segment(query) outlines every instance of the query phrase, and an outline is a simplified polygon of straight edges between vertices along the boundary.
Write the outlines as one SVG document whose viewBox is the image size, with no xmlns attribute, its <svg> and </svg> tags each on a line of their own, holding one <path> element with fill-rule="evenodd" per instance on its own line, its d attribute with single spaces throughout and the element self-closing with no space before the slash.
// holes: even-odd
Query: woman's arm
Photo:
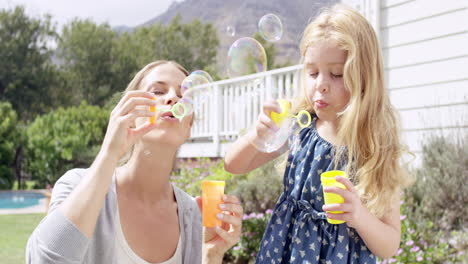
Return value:
<svg viewBox="0 0 468 264">
<path fill-rule="evenodd" d="M 100 152 L 84 177 L 80 183 L 63 202 L 60 208 L 65 216 L 88 238 L 90 238 L 94 232 L 99 214 L 104 204 L 105 197 L 112 181 L 112 175 L 117 165 L 118 157 L 104 152 Z"/>
<path fill-rule="evenodd" d="M 150 100 L 154 96 L 150 93 L 141 91 L 133 91 L 126 94 L 112 112 L 103 144 L 99 153 L 91 166 L 84 175 L 73 175 L 72 171 L 67 177 L 63 176 L 54 187 L 49 213 L 34 231 L 29 240 L 26 251 L 27 263 L 79 263 L 86 250 L 86 246 L 93 233 L 108 190 L 112 180 L 112 176 L 118 161 L 140 137 L 152 129 L 154 124 L 146 124 L 136 129 L 132 128 L 136 118 L 153 116 L 155 114 L 148 111 L 135 109 L 139 105 L 154 105 L 156 101 Z"/>
</svg>

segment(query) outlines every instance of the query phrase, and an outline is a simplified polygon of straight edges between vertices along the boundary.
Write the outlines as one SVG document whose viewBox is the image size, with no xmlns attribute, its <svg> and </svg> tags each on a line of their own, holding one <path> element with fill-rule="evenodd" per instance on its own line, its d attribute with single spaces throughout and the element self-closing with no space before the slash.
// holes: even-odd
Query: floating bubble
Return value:
<svg viewBox="0 0 468 264">
<path fill-rule="evenodd" d="M 281 38 L 283 34 L 283 26 L 281 21 L 279 17 L 274 14 L 267 14 L 260 19 L 258 25 L 258 31 L 261 36 L 266 40 L 271 42 L 275 42 L 281 39 Z"/>
<path fill-rule="evenodd" d="M 201 70 L 195 70 L 197 71 L 193 71 L 190 75 L 199 75 L 205 77 L 207 79 L 209 83 L 213 82 L 213 79 L 209 73 L 205 71 Z"/>
<path fill-rule="evenodd" d="M 189 76 L 184 79 L 181 85 L 181 93 L 184 94 L 188 90 L 198 86 L 204 85 L 209 83 L 210 82 L 206 77 L 201 74 L 190 74 Z"/>
<path fill-rule="evenodd" d="M 248 37 L 244 37 L 237 40 L 232 44 L 228 52 L 227 73 L 231 78 L 267 71 L 267 60 L 266 53 L 262 45 L 256 40 L 252 38 Z"/>
<path fill-rule="evenodd" d="M 236 34 L 236 30 L 234 26 L 229 25 L 226 27 L 226 31 L 229 36 L 234 37 Z"/>
</svg>

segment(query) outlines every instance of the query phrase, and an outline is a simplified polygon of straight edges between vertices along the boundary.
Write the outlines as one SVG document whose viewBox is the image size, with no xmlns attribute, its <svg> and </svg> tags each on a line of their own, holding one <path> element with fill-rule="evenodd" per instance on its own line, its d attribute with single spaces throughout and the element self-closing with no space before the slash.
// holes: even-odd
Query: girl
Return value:
<svg viewBox="0 0 468 264">
<path fill-rule="evenodd" d="M 147 119 L 155 114 L 147 110 L 149 106 L 161 105 L 172 106 L 181 98 L 180 84 L 189 73 L 176 62 L 156 61 L 143 68 L 135 77 L 127 88 L 126 93 L 111 113 L 110 120 L 101 150 L 89 169 L 75 169 L 67 172 L 55 185 L 48 214 L 38 226 L 29 239 L 26 251 L 27 263 L 164 263 L 201 263 L 203 258 L 203 263 L 221 263 L 224 253 L 240 239 L 242 208 L 237 197 L 225 196 L 223 210 L 231 214 L 222 214 L 223 228 L 206 229 L 202 240 L 201 216 L 195 200 L 187 194 L 170 183 L 169 177 L 172 170 L 177 150 L 190 135 L 192 116 L 182 119 L 181 123 L 168 112 L 157 112 L 156 121 L 153 125 Z M 123 166 L 117 167 L 118 162 L 127 151 L 132 155 Z"/>
<path fill-rule="evenodd" d="M 295 111 L 306 109 L 314 116 L 311 126 L 301 130 L 297 136 L 291 138 L 284 177 L 284 190 L 278 201 L 264 235 L 256 263 L 375 263 L 377 257 L 388 258 L 397 251 L 400 241 L 399 194 L 406 183 L 406 175 L 398 163 L 404 150 L 400 142 L 397 115 L 391 104 L 384 86 L 382 59 L 375 32 L 363 16 L 348 7 L 336 5 L 318 16 L 305 30 L 300 46 L 305 68 L 305 87 Z M 225 169 L 233 173 L 245 173 L 278 157 L 282 152 L 262 153 L 256 150 L 251 142 L 255 142 L 271 130 L 278 129 L 269 117 L 272 111 L 281 112 L 280 106 L 275 102 L 264 104 L 263 112 L 259 117 L 255 129 L 237 141 L 225 156 Z M 334 169 L 345 170 L 350 179 L 336 177 L 337 181 L 345 185 L 347 190 L 334 187 L 322 189 L 320 174 Z M 345 203 L 325 205 L 322 191 L 338 194 L 344 197 Z M 334 225 L 327 223 L 326 218 L 344 220 L 345 224 Z M 342 214 L 325 214 L 324 211 L 344 211 Z"/>
</svg>

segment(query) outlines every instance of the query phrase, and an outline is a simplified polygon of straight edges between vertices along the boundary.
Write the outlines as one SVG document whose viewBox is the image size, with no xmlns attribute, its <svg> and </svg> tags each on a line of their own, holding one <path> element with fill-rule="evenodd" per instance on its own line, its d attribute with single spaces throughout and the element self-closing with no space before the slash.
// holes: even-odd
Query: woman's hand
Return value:
<svg viewBox="0 0 468 264">
<path fill-rule="evenodd" d="M 219 209 L 225 212 L 216 216 L 223 222 L 222 227 L 217 226 L 213 228 L 204 227 L 203 242 L 204 240 L 203 251 L 204 263 L 221 263 L 224 255 L 229 249 L 240 241 L 242 226 L 243 207 L 241 205 L 240 201 L 236 196 L 224 195 L 223 198 L 224 203 L 219 205 Z M 196 200 L 201 211 L 203 210 L 202 205 L 202 201 L 200 197 L 197 197 Z M 214 261 L 207 261 L 212 260 Z"/>
<path fill-rule="evenodd" d="M 364 207 L 351 181 L 341 176 L 335 177 L 336 181 L 341 183 L 346 186 L 347 189 L 343 189 L 338 187 L 324 187 L 324 192 L 333 193 L 340 195 L 344 198 L 344 203 L 340 204 L 333 204 L 325 205 L 321 208 L 325 211 L 343 211 L 343 213 L 336 214 L 332 213 L 326 213 L 327 218 L 346 221 L 346 224 L 351 227 L 356 228 L 361 223 L 362 217 L 360 217 L 366 214 L 367 208 Z"/>
<path fill-rule="evenodd" d="M 157 103 L 150 98 L 154 98 L 154 94 L 144 91 L 131 91 L 126 93 L 124 97 L 119 102 L 116 107 L 112 111 L 101 151 L 102 150 L 109 155 L 116 155 L 116 159 L 118 160 L 130 149 L 133 144 L 145 134 L 155 127 L 155 125 L 148 122 L 136 128 L 135 125 L 135 120 L 140 117 L 150 117 L 154 115 L 154 113 L 149 111 L 149 106 L 153 106 Z"/>
</svg>

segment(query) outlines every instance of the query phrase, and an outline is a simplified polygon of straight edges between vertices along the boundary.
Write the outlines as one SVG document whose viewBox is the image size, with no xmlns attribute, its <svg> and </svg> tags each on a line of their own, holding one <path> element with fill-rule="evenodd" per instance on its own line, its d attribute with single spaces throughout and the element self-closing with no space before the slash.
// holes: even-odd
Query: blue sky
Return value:
<svg viewBox="0 0 468 264">
<path fill-rule="evenodd" d="M 47 13 L 51 14 L 60 27 L 75 17 L 84 18 L 90 18 L 98 23 L 108 22 L 112 26 L 118 26 L 122 25 L 129 26 L 136 26 L 143 23 L 167 10 L 170 4 L 177 0 L 84 0 L 0 0 L 0 9 L 12 7 L 20 4 L 26 6 L 26 12 L 30 15 L 35 16 Z"/>
</svg>

